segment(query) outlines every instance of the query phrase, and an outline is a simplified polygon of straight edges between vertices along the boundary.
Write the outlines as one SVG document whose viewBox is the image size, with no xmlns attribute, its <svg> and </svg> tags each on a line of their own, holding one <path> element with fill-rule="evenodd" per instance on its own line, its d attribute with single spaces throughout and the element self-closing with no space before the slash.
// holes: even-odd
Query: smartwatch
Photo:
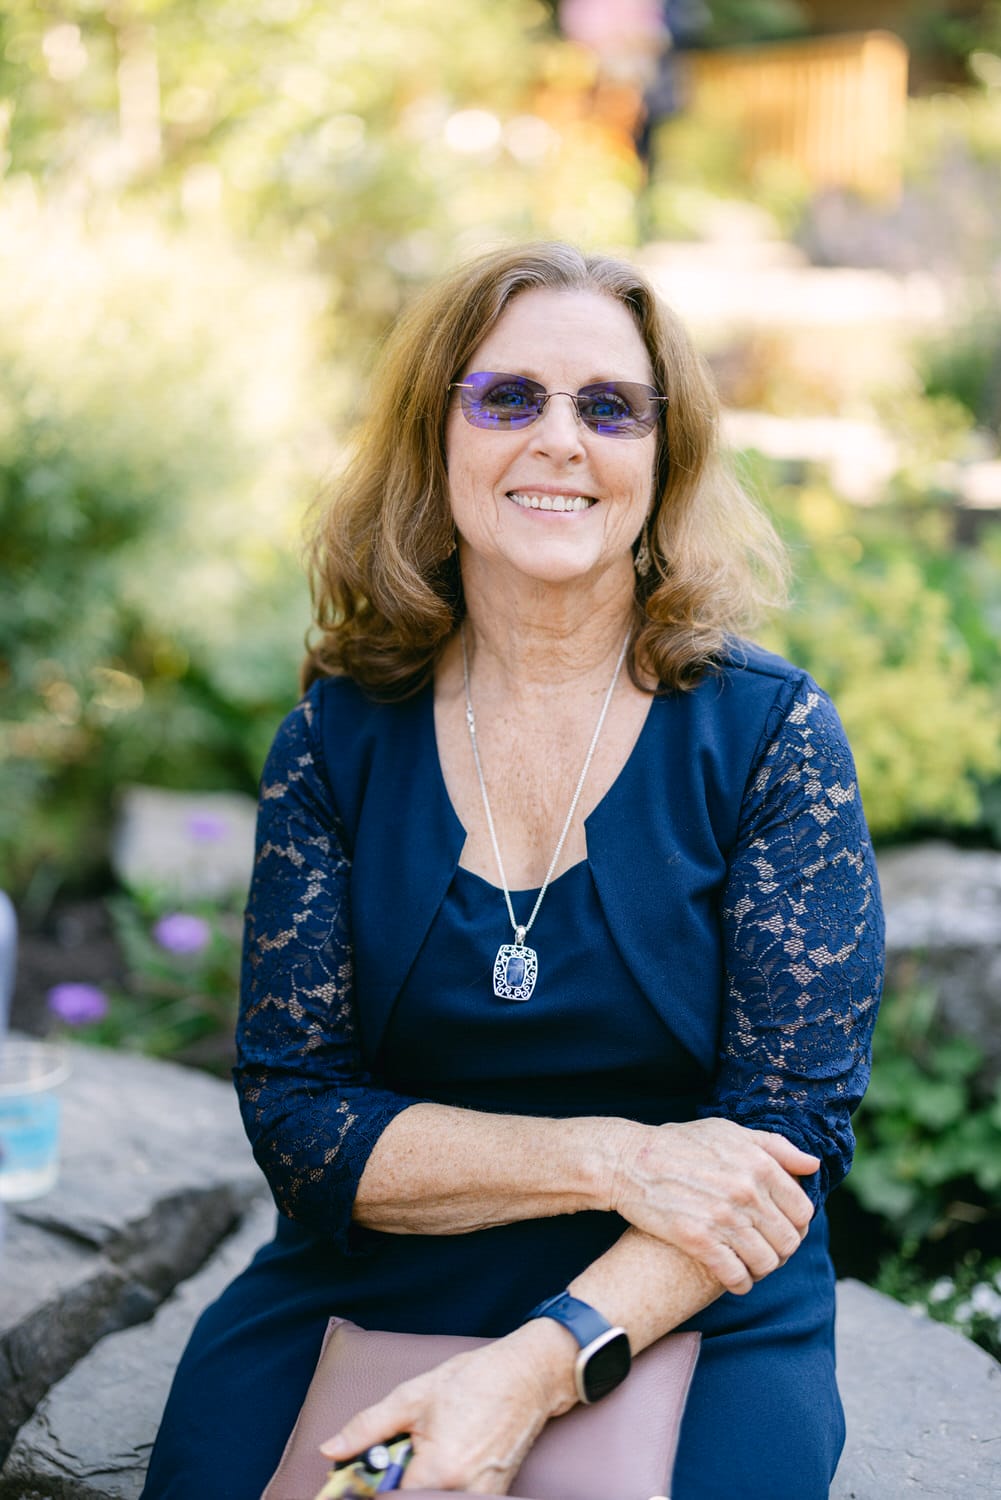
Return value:
<svg viewBox="0 0 1001 1500">
<path fill-rule="evenodd" d="M 578 1397 L 585 1404 L 594 1404 L 621 1383 L 628 1373 L 631 1365 L 631 1350 L 627 1334 L 623 1328 L 611 1325 L 596 1309 L 565 1291 L 543 1301 L 529 1314 L 528 1321 L 542 1317 L 551 1318 L 566 1327 L 581 1347 L 575 1365 L 575 1381 Z"/>
</svg>

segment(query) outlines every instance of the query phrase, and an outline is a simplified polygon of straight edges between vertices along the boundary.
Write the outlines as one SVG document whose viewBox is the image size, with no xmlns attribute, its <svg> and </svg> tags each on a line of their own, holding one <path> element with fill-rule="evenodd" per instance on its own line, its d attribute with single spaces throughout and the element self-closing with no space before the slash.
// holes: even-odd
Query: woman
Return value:
<svg viewBox="0 0 1001 1500">
<path fill-rule="evenodd" d="M 535 1305 L 566 1288 L 641 1347 L 680 1325 L 704 1334 L 675 1466 L 674 1500 L 818 1500 L 827 1493 L 844 1434 L 833 1356 L 834 1288 L 822 1202 L 851 1162 L 850 1113 L 863 1092 L 880 981 L 881 919 L 874 864 L 845 739 L 829 701 L 801 671 L 737 638 L 750 612 L 781 580 L 781 554 L 769 526 L 719 465 L 713 389 L 684 332 L 632 267 L 556 244 L 500 251 L 462 269 L 416 304 L 389 342 L 352 463 L 319 520 L 313 556 L 319 636 L 306 661 L 306 698 L 281 727 L 263 776 L 257 860 L 248 910 L 237 1080 L 247 1130 L 282 1213 L 276 1238 L 202 1319 L 180 1367 L 151 1466 L 146 1500 L 254 1500 L 277 1463 L 307 1386 L 330 1312 L 379 1329 L 488 1335 L 496 1342 L 407 1386 L 330 1437 L 335 1458 L 406 1429 L 417 1449 L 403 1486 L 503 1493 L 545 1420 L 574 1404 L 575 1337 Z"/>
</svg>

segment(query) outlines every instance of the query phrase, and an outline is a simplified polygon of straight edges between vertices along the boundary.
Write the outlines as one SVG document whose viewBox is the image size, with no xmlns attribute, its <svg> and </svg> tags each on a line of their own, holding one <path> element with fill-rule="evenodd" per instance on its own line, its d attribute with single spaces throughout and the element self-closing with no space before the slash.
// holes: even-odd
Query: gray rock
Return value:
<svg viewBox="0 0 1001 1500">
<path fill-rule="evenodd" d="M 11 1217 L 0 1258 L 0 1460 L 18 1428 L 29 1416 L 53 1379 L 73 1366 L 103 1334 L 150 1312 L 150 1298 L 141 1312 L 135 1305 L 135 1291 L 121 1269 L 88 1247 Z"/>
<path fill-rule="evenodd" d="M 150 886 L 166 890 L 179 900 L 224 897 L 247 889 L 252 871 L 256 807 L 253 799 L 237 793 L 192 793 L 134 785 L 123 792 L 112 842 L 111 859 L 116 874 L 125 886 Z"/>
<path fill-rule="evenodd" d="M 164 1296 L 202 1264 L 263 1185 L 242 1130 L 233 1089 L 221 1080 L 170 1064 L 98 1048 L 71 1047 L 71 1074 L 63 1088 L 62 1169 L 57 1187 L 36 1200 L 10 1205 L 0 1288 L 0 1370 L 12 1374 L 0 1399 L 0 1456 L 39 1399 L 104 1334 L 148 1318 Z"/>
<path fill-rule="evenodd" d="M 849 1433 L 831 1493 L 831 1500 L 892 1500 L 911 1494 L 970 1500 L 1001 1495 L 1001 1365 L 960 1334 L 850 1279 L 838 1284 L 837 1366 Z"/>
<path fill-rule="evenodd" d="M 961 850 L 943 842 L 929 842 L 885 852 L 878 862 L 887 920 L 888 979 L 892 982 L 927 984 L 935 990 L 947 1028 L 974 1040 L 983 1048 L 988 1080 L 1001 1076 L 1001 853 Z"/>
<path fill-rule="evenodd" d="M 26 1492 L 43 1500 L 136 1500 L 141 1490 L 150 1452 L 176 1363 L 199 1313 L 249 1261 L 256 1249 L 272 1235 L 275 1215 L 270 1200 L 261 1198 L 254 1204 L 235 1233 L 225 1241 L 202 1270 L 181 1286 L 162 1306 L 151 1321 L 104 1338 L 46 1397 L 19 1435 L 0 1476 L 0 1500 L 20 1500 Z"/>
</svg>

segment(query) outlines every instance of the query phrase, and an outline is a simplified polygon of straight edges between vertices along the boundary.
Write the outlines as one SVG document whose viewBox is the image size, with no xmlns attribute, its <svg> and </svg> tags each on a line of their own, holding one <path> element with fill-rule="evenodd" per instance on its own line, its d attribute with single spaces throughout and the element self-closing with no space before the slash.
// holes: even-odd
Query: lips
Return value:
<svg viewBox="0 0 1001 1500">
<path fill-rule="evenodd" d="M 521 508 L 537 510 L 563 512 L 579 512 L 587 510 L 597 503 L 596 498 L 583 495 L 554 494 L 525 491 L 508 491 L 508 498 Z"/>
</svg>

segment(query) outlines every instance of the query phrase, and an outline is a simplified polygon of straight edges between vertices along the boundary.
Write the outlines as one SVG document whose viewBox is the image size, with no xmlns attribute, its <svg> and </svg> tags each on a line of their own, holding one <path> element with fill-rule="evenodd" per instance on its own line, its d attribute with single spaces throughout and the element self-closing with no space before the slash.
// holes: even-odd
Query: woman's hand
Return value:
<svg viewBox="0 0 1001 1500">
<path fill-rule="evenodd" d="M 574 1404 L 572 1369 L 576 1347 L 567 1331 L 548 1320 L 536 1320 L 477 1350 L 455 1356 L 427 1373 L 400 1385 L 383 1400 L 359 1413 L 332 1439 L 322 1445 L 324 1456 L 339 1461 L 355 1456 L 368 1447 L 406 1432 L 412 1438 L 414 1453 L 401 1485 L 401 1490 L 452 1489 L 481 1494 L 505 1494 L 545 1420 Z"/>
<path fill-rule="evenodd" d="M 812 1204 L 795 1178 L 815 1172 L 820 1162 L 775 1133 L 749 1129 L 723 1118 L 632 1128 L 624 1133 L 613 1180 L 610 1206 L 638 1229 L 678 1248 L 702 1264 L 726 1290 L 742 1294 L 794 1254 L 812 1221 Z"/>
</svg>

